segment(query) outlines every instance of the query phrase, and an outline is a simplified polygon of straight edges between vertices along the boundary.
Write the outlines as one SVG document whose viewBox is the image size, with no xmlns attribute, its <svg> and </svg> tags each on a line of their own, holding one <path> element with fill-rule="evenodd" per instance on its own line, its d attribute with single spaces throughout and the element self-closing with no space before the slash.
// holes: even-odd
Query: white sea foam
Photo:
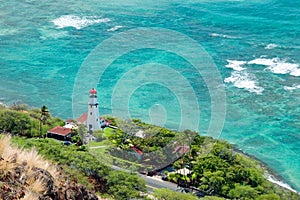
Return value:
<svg viewBox="0 0 300 200">
<path fill-rule="evenodd" d="M 292 188 L 291 187 L 291 186 L 285 183 L 278 180 L 273 176 L 269 174 L 264 175 L 266 176 L 267 180 L 269 180 L 269 181 L 278 185 L 289 190 L 293 192 L 298 193 L 298 191 L 297 191 Z"/>
<path fill-rule="evenodd" d="M 111 20 L 108 18 L 101 18 L 98 16 L 87 16 L 81 17 L 73 15 L 64 15 L 60 17 L 51 21 L 52 22 L 57 26 L 57 28 L 72 27 L 77 28 L 75 29 L 80 29 L 96 24 L 109 22 Z"/>
<path fill-rule="evenodd" d="M 236 38 L 238 38 L 233 36 L 223 34 L 213 33 L 209 35 L 212 37 L 216 37 L 227 38 L 231 39 Z"/>
<path fill-rule="evenodd" d="M 112 32 L 119 30 L 119 29 L 123 27 L 121 26 L 115 26 L 109 29 L 107 29 L 107 31 Z"/>
<path fill-rule="evenodd" d="M 247 69 L 245 68 L 244 68 L 241 66 L 247 63 L 246 61 L 228 60 L 227 60 L 228 64 L 225 66 L 228 68 L 230 68 L 236 71 L 241 71 Z"/>
<path fill-rule="evenodd" d="M 300 69 L 298 64 L 294 63 L 289 63 L 282 59 L 276 58 L 269 59 L 265 58 L 258 58 L 248 62 L 248 64 L 254 64 L 268 66 L 266 69 L 271 71 L 276 74 L 289 74 L 293 76 L 300 76 Z"/>
<path fill-rule="evenodd" d="M 273 43 L 269 43 L 271 44 L 266 45 L 265 49 L 273 49 L 279 46 Z"/>
<path fill-rule="evenodd" d="M 288 91 L 297 90 L 295 89 L 300 89 L 300 85 L 295 85 L 295 84 L 292 86 L 284 86 L 284 89 Z"/>
<path fill-rule="evenodd" d="M 252 60 L 248 62 L 248 64 L 252 64 L 261 65 L 269 66 L 274 65 L 275 61 L 275 59 L 278 59 L 276 58 L 271 59 L 263 58 L 259 58 Z"/>
<path fill-rule="evenodd" d="M 232 72 L 230 77 L 227 78 L 223 81 L 226 83 L 232 83 L 235 87 L 243 89 L 245 89 L 250 92 L 252 92 L 258 94 L 262 94 L 263 90 L 264 90 L 262 87 L 258 86 L 257 80 L 255 76 L 255 75 L 248 73 L 245 71 L 235 71 L 233 72 Z"/>
</svg>

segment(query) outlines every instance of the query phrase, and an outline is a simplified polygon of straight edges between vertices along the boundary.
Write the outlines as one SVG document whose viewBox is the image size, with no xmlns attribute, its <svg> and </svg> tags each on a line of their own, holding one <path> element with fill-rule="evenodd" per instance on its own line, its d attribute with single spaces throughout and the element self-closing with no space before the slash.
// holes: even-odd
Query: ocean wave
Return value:
<svg viewBox="0 0 300 200">
<path fill-rule="evenodd" d="M 264 88 L 263 88 L 259 86 L 256 78 L 255 75 L 249 73 L 245 71 L 236 71 L 232 72 L 230 77 L 227 78 L 223 81 L 226 83 L 231 83 L 236 87 L 242 89 L 244 89 L 250 92 L 258 94 L 262 94 Z"/>
<path fill-rule="evenodd" d="M 293 76 L 300 76 L 300 69 L 298 64 L 294 63 L 289 63 L 282 59 L 276 58 L 269 59 L 265 58 L 258 58 L 248 62 L 248 64 L 252 64 L 268 66 L 266 69 L 276 74 L 289 74 Z"/>
<path fill-rule="evenodd" d="M 267 45 L 266 44 L 265 49 L 273 49 L 279 46 L 273 43 L 271 43 Z"/>
<path fill-rule="evenodd" d="M 113 32 L 118 30 L 123 27 L 121 26 L 115 26 L 109 29 L 106 30 L 109 32 Z"/>
<path fill-rule="evenodd" d="M 300 89 L 300 85 L 293 84 L 295 85 L 291 86 L 284 86 L 284 89 L 288 91 L 297 90 L 295 89 Z"/>
<path fill-rule="evenodd" d="M 233 36 L 223 34 L 213 33 L 209 35 L 212 37 L 218 37 L 231 39 L 238 38 Z"/>
<path fill-rule="evenodd" d="M 89 26 L 96 24 L 109 22 L 111 20 L 108 18 L 101 18 L 97 16 L 87 16 L 81 17 L 73 15 L 64 15 L 60 17 L 51 21 L 52 22 L 56 25 L 59 29 L 67 27 L 73 27 L 77 29 L 81 29 L 86 27 Z"/>
<path fill-rule="evenodd" d="M 246 61 L 228 60 L 227 60 L 228 64 L 225 66 L 228 68 L 230 68 L 236 71 L 241 71 L 247 69 L 245 68 L 244 68 L 241 66 L 247 63 Z"/>
</svg>

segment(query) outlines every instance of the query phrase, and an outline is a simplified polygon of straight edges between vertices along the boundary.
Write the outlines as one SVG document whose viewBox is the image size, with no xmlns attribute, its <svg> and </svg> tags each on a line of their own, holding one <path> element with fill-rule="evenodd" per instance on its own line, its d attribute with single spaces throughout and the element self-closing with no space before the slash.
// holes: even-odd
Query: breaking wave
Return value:
<svg viewBox="0 0 300 200">
<path fill-rule="evenodd" d="M 256 77 L 255 75 L 248 72 L 246 72 L 246 68 L 242 67 L 244 65 L 248 63 L 245 61 L 231 60 L 227 60 L 228 64 L 225 66 L 228 68 L 230 68 L 234 70 L 231 74 L 231 76 L 225 79 L 224 82 L 227 83 L 231 83 L 236 87 L 242 89 L 244 89 L 250 92 L 252 92 L 258 94 L 262 94 L 263 90 L 264 90 L 262 87 L 258 86 L 258 82 Z"/>
<path fill-rule="evenodd" d="M 297 90 L 295 89 L 300 89 L 300 85 L 293 84 L 295 85 L 291 86 L 284 86 L 284 89 L 288 91 Z"/>
<path fill-rule="evenodd" d="M 293 76 L 300 76 L 300 69 L 298 64 L 294 63 L 289 63 L 285 61 L 287 60 L 276 58 L 269 59 L 265 58 L 258 58 L 248 62 L 248 64 L 253 64 L 267 66 L 266 70 L 267 69 L 276 74 L 289 74 Z"/>
<path fill-rule="evenodd" d="M 273 49 L 279 46 L 273 43 L 271 43 L 267 45 L 266 44 L 265 49 Z"/>
<path fill-rule="evenodd" d="M 121 26 L 115 26 L 109 29 L 106 30 L 109 32 L 113 32 L 118 30 L 123 27 Z"/>
<path fill-rule="evenodd" d="M 218 37 L 232 39 L 237 38 L 239 37 L 236 37 L 228 35 L 215 33 L 210 34 L 211 37 Z"/>
<path fill-rule="evenodd" d="M 273 176 L 269 174 L 266 174 L 267 181 L 268 179 L 269 181 L 278 185 L 291 191 L 300 194 L 295 190 L 289 185 L 283 182 L 278 180 Z"/>
<path fill-rule="evenodd" d="M 256 77 L 255 76 L 255 75 L 248 73 L 245 71 L 235 71 L 233 72 L 232 72 L 230 77 L 229 77 L 224 80 L 225 83 L 231 83 L 236 87 L 241 89 L 245 89 L 250 92 L 258 94 L 262 94 L 263 90 L 264 90 L 262 87 L 258 86 L 258 82 Z"/>
<path fill-rule="evenodd" d="M 77 29 L 81 29 L 86 27 L 89 26 L 96 24 L 109 22 L 111 20 L 108 18 L 101 18 L 97 16 L 87 16 L 81 17 L 73 15 L 64 15 L 60 17 L 51 21 L 52 22 L 56 25 L 59 29 L 67 27 L 73 27 Z"/>
<path fill-rule="evenodd" d="M 241 71 L 247 69 L 242 67 L 240 67 L 248 62 L 244 61 L 230 60 L 227 60 L 228 64 L 225 66 L 228 68 L 230 68 L 236 71 Z"/>
</svg>

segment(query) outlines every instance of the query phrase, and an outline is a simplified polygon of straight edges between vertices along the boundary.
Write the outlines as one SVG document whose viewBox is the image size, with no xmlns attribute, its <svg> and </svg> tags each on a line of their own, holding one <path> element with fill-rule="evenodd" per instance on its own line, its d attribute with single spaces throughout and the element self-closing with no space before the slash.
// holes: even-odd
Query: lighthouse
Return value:
<svg viewBox="0 0 300 200">
<path fill-rule="evenodd" d="M 90 131 L 101 130 L 101 125 L 99 120 L 100 120 L 99 114 L 99 110 L 98 106 L 99 104 L 97 100 L 97 92 L 93 87 L 89 92 L 89 97 L 90 97 L 88 105 L 87 122 L 86 120 L 87 129 Z"/>
</svg>

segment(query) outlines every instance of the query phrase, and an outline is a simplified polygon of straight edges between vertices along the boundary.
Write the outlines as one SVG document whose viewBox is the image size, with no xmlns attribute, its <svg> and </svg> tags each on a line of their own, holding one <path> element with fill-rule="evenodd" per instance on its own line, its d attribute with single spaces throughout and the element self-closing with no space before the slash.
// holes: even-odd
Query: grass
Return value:
<svg viewBox="0 0 300 200">
<path fill-rule="evenodd" d="M 2 137 L 0 141 L 0 154 L 1 156 L 7 147 L 9 143 L 10 139 L 10 137 Z"/>
<path fill-rule="evenodd" d="M 0 169 L 4 170 L 10 170 L 14 169 L 17 165 L 17 164 L 21 165 L 26 164 L 25 166 L 27 175 L 31 174 L 33 168 L 40 168 L 45 170 L 49 172 L 54 179 L 56 179 L 58 174 L 58 172 L 55 166 L 47 161 L 43 159 L 43 157 L 39 155 L 35 149 L 29 150 L 31 151 L 20 149 L 10 145 L 11 140 L 11 136 L 4 135 L 0 140 L 0 151 L 2 160 L 0 164 Z"/>
<path fill-rule="evenodd" d="M 39 179 L 33 180 L 34 179 L 29 179 L 26 183 L 28 184 L 28 188 L 32 191 L 37 193 L 41 193 L 45 191 L 46 189 L 46 187 L 44 182 L 40 177 Z"/>
<path fill-rule="evenodd" d="M 90 147 L 104 146 L 108 146 L 108 147 L 112 145 L 112 143 L 108 140 L 103 140 L 99 142 L 97 142 L 93 141 L 89 142 L 87 146 Z"/>
<path fill-rule="evenodd" d="M 88 150 L 90 154 L 91 154 L 100 161 L 106 165 L 111 165 L 113 163 L 112 160 L 112 156 L 107 153 L 107 151 L 108 147 L 104 148 L 98 148 L 92 149 L 88 148 L 90 149 Z"/>
<path fill-rule="evenodd" d="M 102 140 L 104 141 L 97 142 L 93 141 L 88 144 L 89 149 L 88 151 L 98 159 L 98 160 L 107 165 L 111 165 L 115 163 L 116 163 L 121 167 L 128 168 L 128 165 L 137 167 L 140 166 L 139 164 L 113 156 L 108 153 L 108 150 L 112 147 L 112 143 L 108 140 Z M 94 147 L 102 147 L 100 148 L 92 148 Z"/>
<path fill-rule="evenodd" d="M 25 196 L 21 199 L 24 200 L 31 200 L 38 199 L 38 195 L 35 193 L 29 190 L 28 189 L 25 193 Z"/>
<path fill-rule="evenodd" d="M 5 175 L 3 176 L 9 175 L 8 179 L 9 179 L 15 176 L 14 173 L 18 166 L 22 166 L 24 171 L 20 175 L 20 179 L 26 179 L 25 190 L 25 195 L 22 199 L 37 199 L 38 193 L 42 193 L 46 190 L 46 186 L 42 178 L 37 178 L 35 174 L 36 172 L 36 168 L 42 169 L 49 172 L 54 180 L 56 180 L 58 176 L 58 172 L 55 165 L 52 164 L 45 160 L 44 160 L 42 156 L 38 155 L 37 151 L 33 149 L 29 151 L 27 150 L 21 149 L 11 145 L 11 136 L 6 135 L 1 137 L 0 142 L 0 158 L 1 156 L 0 165 L 0 174 Z"/>
</svg>

